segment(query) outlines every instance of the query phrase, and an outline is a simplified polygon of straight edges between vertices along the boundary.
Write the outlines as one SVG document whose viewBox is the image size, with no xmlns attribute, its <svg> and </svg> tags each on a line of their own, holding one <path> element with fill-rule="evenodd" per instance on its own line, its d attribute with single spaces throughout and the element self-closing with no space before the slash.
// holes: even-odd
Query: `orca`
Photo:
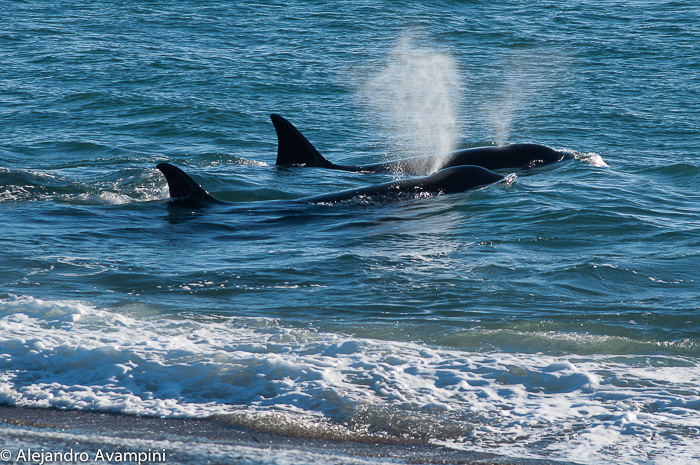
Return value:
<svg viewBox="0 0 700 465">
<path fill-rule="evenodd" d="M 321 204 L 346 202 L 356 200 L 385 201 L 400 200 L 404 198 L 414 198 L 424 195 L 437 195 L 457 193 L 494 183 L 505 179 L 505 177 L 481 167 L 468 165 L 454 167 L 441 170 L 429 176 L 390 182 L 354 189 L 302 198 L 292 201 L 298 203 Z M 165 177 L 169 188 L 171 202 L 179 206 L 197 209 L 213 204 L 233 204 L 218 199 L 210 194 L 200 185 L 182 170 L 168 163 L 161 163 L 156 166 Z"/>
<path fill-rule="evenodd" d="M 432 170 L 465 165 L 479 166 L 488 170 L 532 168 L 557 162 L 574 157 L 570 154 L 541 145 L 529 143 L 512 144 L 500 147 L 483 147 L 466 149 L 453 152 L 444 157 L 436 156 L 421 156 L 383 163 L 364 165 L 339 165 L 331 162 L 321 155 L 318 151 L 292 123 L 277 114 L 270 115 L 278 137 L 278 148 L 276 165 L 299 165 L 357 172 L 398 172 L 416 175 L 428 174 Z"/>
</svg>

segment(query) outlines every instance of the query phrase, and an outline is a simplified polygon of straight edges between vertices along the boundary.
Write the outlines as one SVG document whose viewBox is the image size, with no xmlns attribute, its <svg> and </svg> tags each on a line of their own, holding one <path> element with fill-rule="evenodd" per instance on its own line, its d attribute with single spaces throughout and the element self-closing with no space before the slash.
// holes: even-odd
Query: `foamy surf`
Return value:
<svg viewBox="0 0 700 465">
<path fill-rule="evenodd" d="M 684 460 L 700 452 L 696 437 L 700 432 L 700 369 L 691 358 L 675 355 L 616 355 L 558 356 L 533 353 L 474 353 L 413 343 L 351 337 L 284 326 L 272 319 L 184 317 L 145 312 L 147 316 L 129 315 L 73 301 L 48 301 L 30 297 L 11 296 L 0 300 L 0 402 L 7 405 L 107 412 L 175 418 L 227 417 L 232 423 L 271 432 L 334 439 L 380 438 L 442 444 L 467 450 L 489 452 L 495 448 L 509 456 L 572 459 L 581 463 L 638 463 L 639 454 Z"/>
<path fill-rule="evenodd" d="M 594 167 L 603 168 L 607 168 L 610 166 L 608 164 L 601 155 L 593 152 L 586 153 L 573 151 L 567 151 L 570 153 L 578 160 L 582 161 Z"/>
<path fill-rule="evenodd" d="M 0 171 L 3 177 L 0 181 L 0 203 L 21 202 L 43 202 L 56 201 L 67 204 L 80 205 L 122 205 L 164 199 L 168 197 L 168 190 L 158 170 L 140 168 L 115 170 L 99 177 L 77 177 L 65 172 L 60 174 L 50 171 L 13 170 L 7 169 Z"/>
</svg>

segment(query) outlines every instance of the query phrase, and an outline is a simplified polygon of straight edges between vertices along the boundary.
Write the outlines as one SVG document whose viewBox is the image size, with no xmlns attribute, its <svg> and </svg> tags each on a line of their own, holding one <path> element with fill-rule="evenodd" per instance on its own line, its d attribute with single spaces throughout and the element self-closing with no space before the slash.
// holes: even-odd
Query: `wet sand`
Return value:
<svg viewBox="0 0 700 465">
<path fill-rule="evenodd" d="M 252 430 L 234 425 L 219 417 L 207 419 L 181 419 L 142 417 L 127 415 L 13 407 L 0 407 L 0 452 L 2 461 L 22 463 L 54 463 L 117 463 L 226 464 L 236 463 L 257 464 L 279 463 L 360 464 L 392 463 L 401 464 L 564 465 L 564 462 L 508 458 L 494 454 L 459 451 L 434 445 L 410 443 L 352 442 L 290 436 Z"/>
</svg>

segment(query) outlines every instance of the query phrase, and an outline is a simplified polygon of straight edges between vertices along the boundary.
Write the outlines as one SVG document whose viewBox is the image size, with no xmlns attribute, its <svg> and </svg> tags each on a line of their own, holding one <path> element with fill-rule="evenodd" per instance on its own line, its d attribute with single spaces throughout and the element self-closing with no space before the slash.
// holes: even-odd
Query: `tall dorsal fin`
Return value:
<svg viewBox="0 0 700 465">
<path fill-rule="evenodd" d="M 208 203 L 223 203 L 211 195 L 189 176 L 180 169 L 168 163 L 161 163 L 156 166 L 164 175 L 168 184 L 171 199 L 181 202 L 188 205 L 192 205 L 200 207 Z"/>
<path fill-rule="evenodd" d="M 329 168 L 334 165 L 322 156 L 317 150 L 301 133 L 294 125 L 284 118 L 275 114 L 270 115 L 270 116 L 276 131 L 278 139 L 278 149 L 276 165 L 302 165 Z"/>
</svg>

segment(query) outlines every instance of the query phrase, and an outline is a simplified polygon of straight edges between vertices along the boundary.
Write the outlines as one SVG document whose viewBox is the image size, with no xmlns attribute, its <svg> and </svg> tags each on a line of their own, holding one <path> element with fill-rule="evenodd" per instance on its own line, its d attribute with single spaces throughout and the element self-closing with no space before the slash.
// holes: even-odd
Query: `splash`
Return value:
<svg viewBox="0 0 700 465">
<path fill-rule="evenodd" d="M 443 158 L 448 156 L 454 149 L 458 134 L 458 125 L 457 118 L 460 92 L 457 65 L 454 59 L 430 45 L 427 39 L 418 40 L 412 36 L 404 36 L 398 42 L 388 56 L 386 67 L 365 85 L 363 94 L 385 127 L 385 132 L 392 135 L 392 147 L 401 152 L 401 156 L 440 155 L 436 160 L 426 167 L 426 171 L 432 173 L 441 166 Z"/>
<path fill-rule="evenodd" d="M 576 159 L 583 161 L 587 163 L 592 166 L 602 168 L 609 168 L 608 163 L 604 160 L 602 156 L 596 153 L 592 152 L 585 153 L 572 151 L 572 153 Z"/>
</svg>

